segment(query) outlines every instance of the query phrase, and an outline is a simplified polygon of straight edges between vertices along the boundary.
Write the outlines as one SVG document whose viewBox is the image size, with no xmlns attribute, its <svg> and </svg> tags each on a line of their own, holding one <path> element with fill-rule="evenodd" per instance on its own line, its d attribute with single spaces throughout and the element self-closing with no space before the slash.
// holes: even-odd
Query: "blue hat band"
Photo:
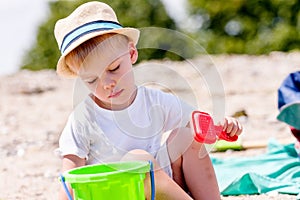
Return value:
<svg viewBox="0 0 300 200">
<path fill-rule="evenodd" d="M 101 21 L 94 21 L 83 25 L 75 29 L 66 35 L 63 40 L 60 49 L 61 53 L 63 54 L 67 48 L 79 38 L 82 37 L 82 36 L 92 32 L 109 30 L 121 28 L 123 28 L 121 25 L 115 22 L 111 21 L 105 21 L 99 20 Z"/>
</svg>

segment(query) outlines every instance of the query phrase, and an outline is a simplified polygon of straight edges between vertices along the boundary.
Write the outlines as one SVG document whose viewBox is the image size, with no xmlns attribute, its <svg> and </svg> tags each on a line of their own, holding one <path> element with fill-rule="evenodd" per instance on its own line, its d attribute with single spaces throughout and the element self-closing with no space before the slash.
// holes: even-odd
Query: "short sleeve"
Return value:
<svg viewBox="0 0 300 200">
<path fill-rule="evenodd" d="M 81 158 L 87 158 L 87 157 L 89 153 L 90 146 L 90 142 L 87 135 L 87 131 L 80 121 L 75 118 L 74 111 L 69 117 L 66 125 L 60 137 L 59 142 L 59 152 L 61 156 L 69 155 L 70 154 L 75 155 Z"/>
<path fill-rule="evenodd" d="M 181 127 L 185 127 L 189 122 L 191 117 L 191 113 L 196 109 L 194 107 L 186 103 L 179 98 L 171 94 L 161 92 L 161 96 L 159 101 L 161 101 L 161 105 L 165 106 L 164 107 L 165 113 L 165 131 L 168 131 L 177 128 Z"/>
</svg>

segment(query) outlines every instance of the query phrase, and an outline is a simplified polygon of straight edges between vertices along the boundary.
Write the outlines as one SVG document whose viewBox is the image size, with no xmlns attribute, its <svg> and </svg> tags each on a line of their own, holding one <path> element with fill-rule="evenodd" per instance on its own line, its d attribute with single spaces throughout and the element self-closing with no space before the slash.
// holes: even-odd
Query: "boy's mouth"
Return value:
<svg viewBox="0 0 300 200">
<path fill-rule="evenodd" d="M 125 90 L 123 89 L 120 90 L 116 92 L 112 92 L 108 97 L 109 98 L 115 98 L 121 95 L 121 93 Z"/>
</svg>

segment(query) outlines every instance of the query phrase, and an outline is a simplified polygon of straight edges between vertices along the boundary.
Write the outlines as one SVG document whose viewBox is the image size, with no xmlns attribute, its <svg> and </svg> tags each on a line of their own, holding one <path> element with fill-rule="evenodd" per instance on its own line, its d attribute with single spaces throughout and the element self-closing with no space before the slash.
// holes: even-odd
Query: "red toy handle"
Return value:
<svg viewBox="0 0 300 200">
<path fill-rule="evenodd" d="M 213 120 L 209 114 L 204 112 L 198 111 L 194 111 L 192 114 L 192 119 L 193 129 L 195 133 L 194 137 L 196 141 L 203 143 L 210 144 L 214 143 L 218 140 L 224 140 L 232 142 L 237 140 L 238 136 L 237 135 L 230 137 L 226 132 L 222 130 L 222 126 L 215 126 Z"/>
</svg>

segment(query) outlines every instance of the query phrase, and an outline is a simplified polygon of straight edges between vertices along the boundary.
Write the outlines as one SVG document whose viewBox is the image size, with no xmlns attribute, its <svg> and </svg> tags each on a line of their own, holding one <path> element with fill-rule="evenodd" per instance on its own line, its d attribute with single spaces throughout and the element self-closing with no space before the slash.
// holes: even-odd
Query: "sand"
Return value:
<svg viewBox="0 0 300 200">
<path fill-rule="evenodd" d="M 276 120 L 277 111 L 277 89 L 284 78 L 291 72 L 299 70 L 300 58 L 300 52 L 288 53 L 274 52 L 268 55 L 259 56 L 237 55 L 202 56 L 195 59 L 181 62 L 161 61 L 144 62 L 136 65 L 135 72 L 138 76 L 137 83 L 171 92 L 181 97 L 188 102 L 196 105 L 200 109 L 212 113 L 217 121 L 224 115 L 232 115 L 237 112 L 245 112 L 247 116 L 240 119 L 244 127 L 242 138 L 243 144 L 249 147 L 260 146 L 260 148 L 253 148 L 241 151 L 218 153 L 211 152 L 211 155 L 216 157 L 251 156 L 266 152 L 265 146 L 270 138 L 274 138 L 285 144 L 295 141 L 286 125 Z M 58 138 L 74 105 L 82 98 L 73 90 L 79 87 L 73 80 L 60 79 L 53 70 L 44 70 L 39 72 L 21 71 L 14 74 L 0 77 L 0 161 L 0 200 L 19 199 L 57 199 L 57 191 L 60 186 L 57 178 L 60 172 L 60 159 L 54 152 L 58 145 Z M 296 196 L 273 193 L 269 194 L 231 197 L 221 197 L 226 200 L 257 199 L 295 199 Z"/>
</svg>

